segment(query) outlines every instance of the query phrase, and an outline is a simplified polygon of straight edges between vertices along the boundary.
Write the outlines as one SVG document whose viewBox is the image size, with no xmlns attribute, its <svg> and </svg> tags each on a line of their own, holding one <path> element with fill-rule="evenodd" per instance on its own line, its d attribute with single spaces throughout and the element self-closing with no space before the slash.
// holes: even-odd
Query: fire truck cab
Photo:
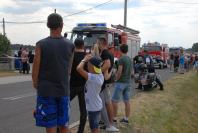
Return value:
<svg viewBox="0 0 198 133">
<path fill-rule="evenodd" d="M 142 46 L 143 50 L 145 50 L 147 51 L 149 55 L 161 57 L 162 60 L 166 62 L 167 62 L 169 54 L 169 49 L 167 44 L 161 44 L 157 42 L 153 42 L 155 43 L 146 43 Z M 145 51 L 143 51 L 141 51 L 143 52 Z"/>
<path fill-rule="evenodd" d="M 151 55 L 156 63 L 154 63 L 156 67 L 162 68 L 167 67 L 167 64 L 169 56 L 169 51 L 168 44 L 161 44 L 157 42 L 153 42 L 155 43 L 147 43 L 143 44 L 142 48 L 143 48 L 142 54 L 144 54 L 144 50 L 146 50 L 147 51 L 149 55 Z"/>
<path fill-rule="evenodd" d="M 77 26 L 73 28 L 71 36 L 71 40 L 73 41 L 77 38 L 82 38 L 84 41 L 85 46 L 85 50 L 87 53 L 91 52 L 91 49 L 96 43 L 98 37 L 102 37 L 106 38 L 108 44 L 108 48 L 110 52 L 114 55 L 115 58 L 119 58 L 121 55 L 119 50 L 119 46 L 122 44 L 128 45 L 129 50 L 128 55 L 132 58 L 136 55 L 137 55 L 140 48 L 140 42 L 139 31 L 134 30 L 123 26 L 121 25 L 111 25 L 112 28 L 107 28 L 107 27 L 106 23 L 79 23 L 81 24 L 77 24 Z"/>
</svg>

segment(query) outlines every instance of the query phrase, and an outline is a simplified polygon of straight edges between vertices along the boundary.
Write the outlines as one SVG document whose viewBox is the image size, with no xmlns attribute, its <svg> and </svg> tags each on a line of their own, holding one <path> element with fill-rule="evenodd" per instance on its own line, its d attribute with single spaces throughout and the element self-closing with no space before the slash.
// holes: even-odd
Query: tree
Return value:
<svg viewBox="0 0 198 133">
<path fill-rule="evenodd" d="M 198 52 L 198 43 L 194 43 L 192 47 L 192 49 L 194 52 Z"/>
<path fill-rule="evenodd" d="M 3 54 L 8 54 L 8 53 L 10 49 L 10 42 L 8 38 L 0 33 L 0 56 Z"/>
</svg>

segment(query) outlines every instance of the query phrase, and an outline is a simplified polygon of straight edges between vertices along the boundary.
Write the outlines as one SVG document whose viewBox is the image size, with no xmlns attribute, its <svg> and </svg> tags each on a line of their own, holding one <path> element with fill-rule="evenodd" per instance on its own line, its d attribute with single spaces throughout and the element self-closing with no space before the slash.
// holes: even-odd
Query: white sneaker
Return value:
<svg viewBox="0 0 198 133">
<path fill-rule="evenodd" d="M 120 130 L 113 126 L 109 126 L 111 127 L 107 127 L 106 130 L 108 132 L 118 132 Z"/>
</svg>

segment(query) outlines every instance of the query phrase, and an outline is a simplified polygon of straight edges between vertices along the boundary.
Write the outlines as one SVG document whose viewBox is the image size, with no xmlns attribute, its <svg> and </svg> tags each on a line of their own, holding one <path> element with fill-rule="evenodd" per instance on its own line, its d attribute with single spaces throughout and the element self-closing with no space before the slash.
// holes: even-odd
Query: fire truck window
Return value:
<svg viewBox="0 0 198 133">
<path fill-rule="evenodd" d="M 108 45 L 111 46 L 113 45 L 113 35 L 110 33 L 108 33 Z"/>
<path fill-rule="evenodd" d="M 163 49 L 159 46 L 144 46 L 144 48 L 143 46 L 144 50 L 151 51 L 161 51 Z"/>
</svg>

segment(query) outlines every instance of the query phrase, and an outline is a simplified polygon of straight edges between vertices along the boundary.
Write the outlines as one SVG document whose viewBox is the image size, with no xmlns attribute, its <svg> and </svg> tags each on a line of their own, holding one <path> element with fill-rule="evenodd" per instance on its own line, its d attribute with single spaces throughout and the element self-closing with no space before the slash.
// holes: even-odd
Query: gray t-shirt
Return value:
<svg viewBox="0 0 198 133">
<path fill-rule="evenodd" d="M 40 47 L 41 51 L 41 59 L 39 75 L 39 79 L 38 83 L 37 92 L 39 96 L 51 96 L 56 97 L 65 96 L 69 96 L 70 94 L 69 81 L 69 68 L 74 48 L 74 46 L 72 42 L 71 42 L 67 39 L 63 37 L 57 38 L 48 37 L 44 39 L 37 42 L 37 46 Z"/>
<path fill-rule="evenodd" d="M 88 73 L 88 79 L 85 86 L 85 99 L 87 111 L 100 111 L 102 108 L 102 101 L 99 95 L 99 94 L 101 90 L 102 84 L 103 86 L 104 79 L 103 74 L 96 74 Z"/>
</svg>

